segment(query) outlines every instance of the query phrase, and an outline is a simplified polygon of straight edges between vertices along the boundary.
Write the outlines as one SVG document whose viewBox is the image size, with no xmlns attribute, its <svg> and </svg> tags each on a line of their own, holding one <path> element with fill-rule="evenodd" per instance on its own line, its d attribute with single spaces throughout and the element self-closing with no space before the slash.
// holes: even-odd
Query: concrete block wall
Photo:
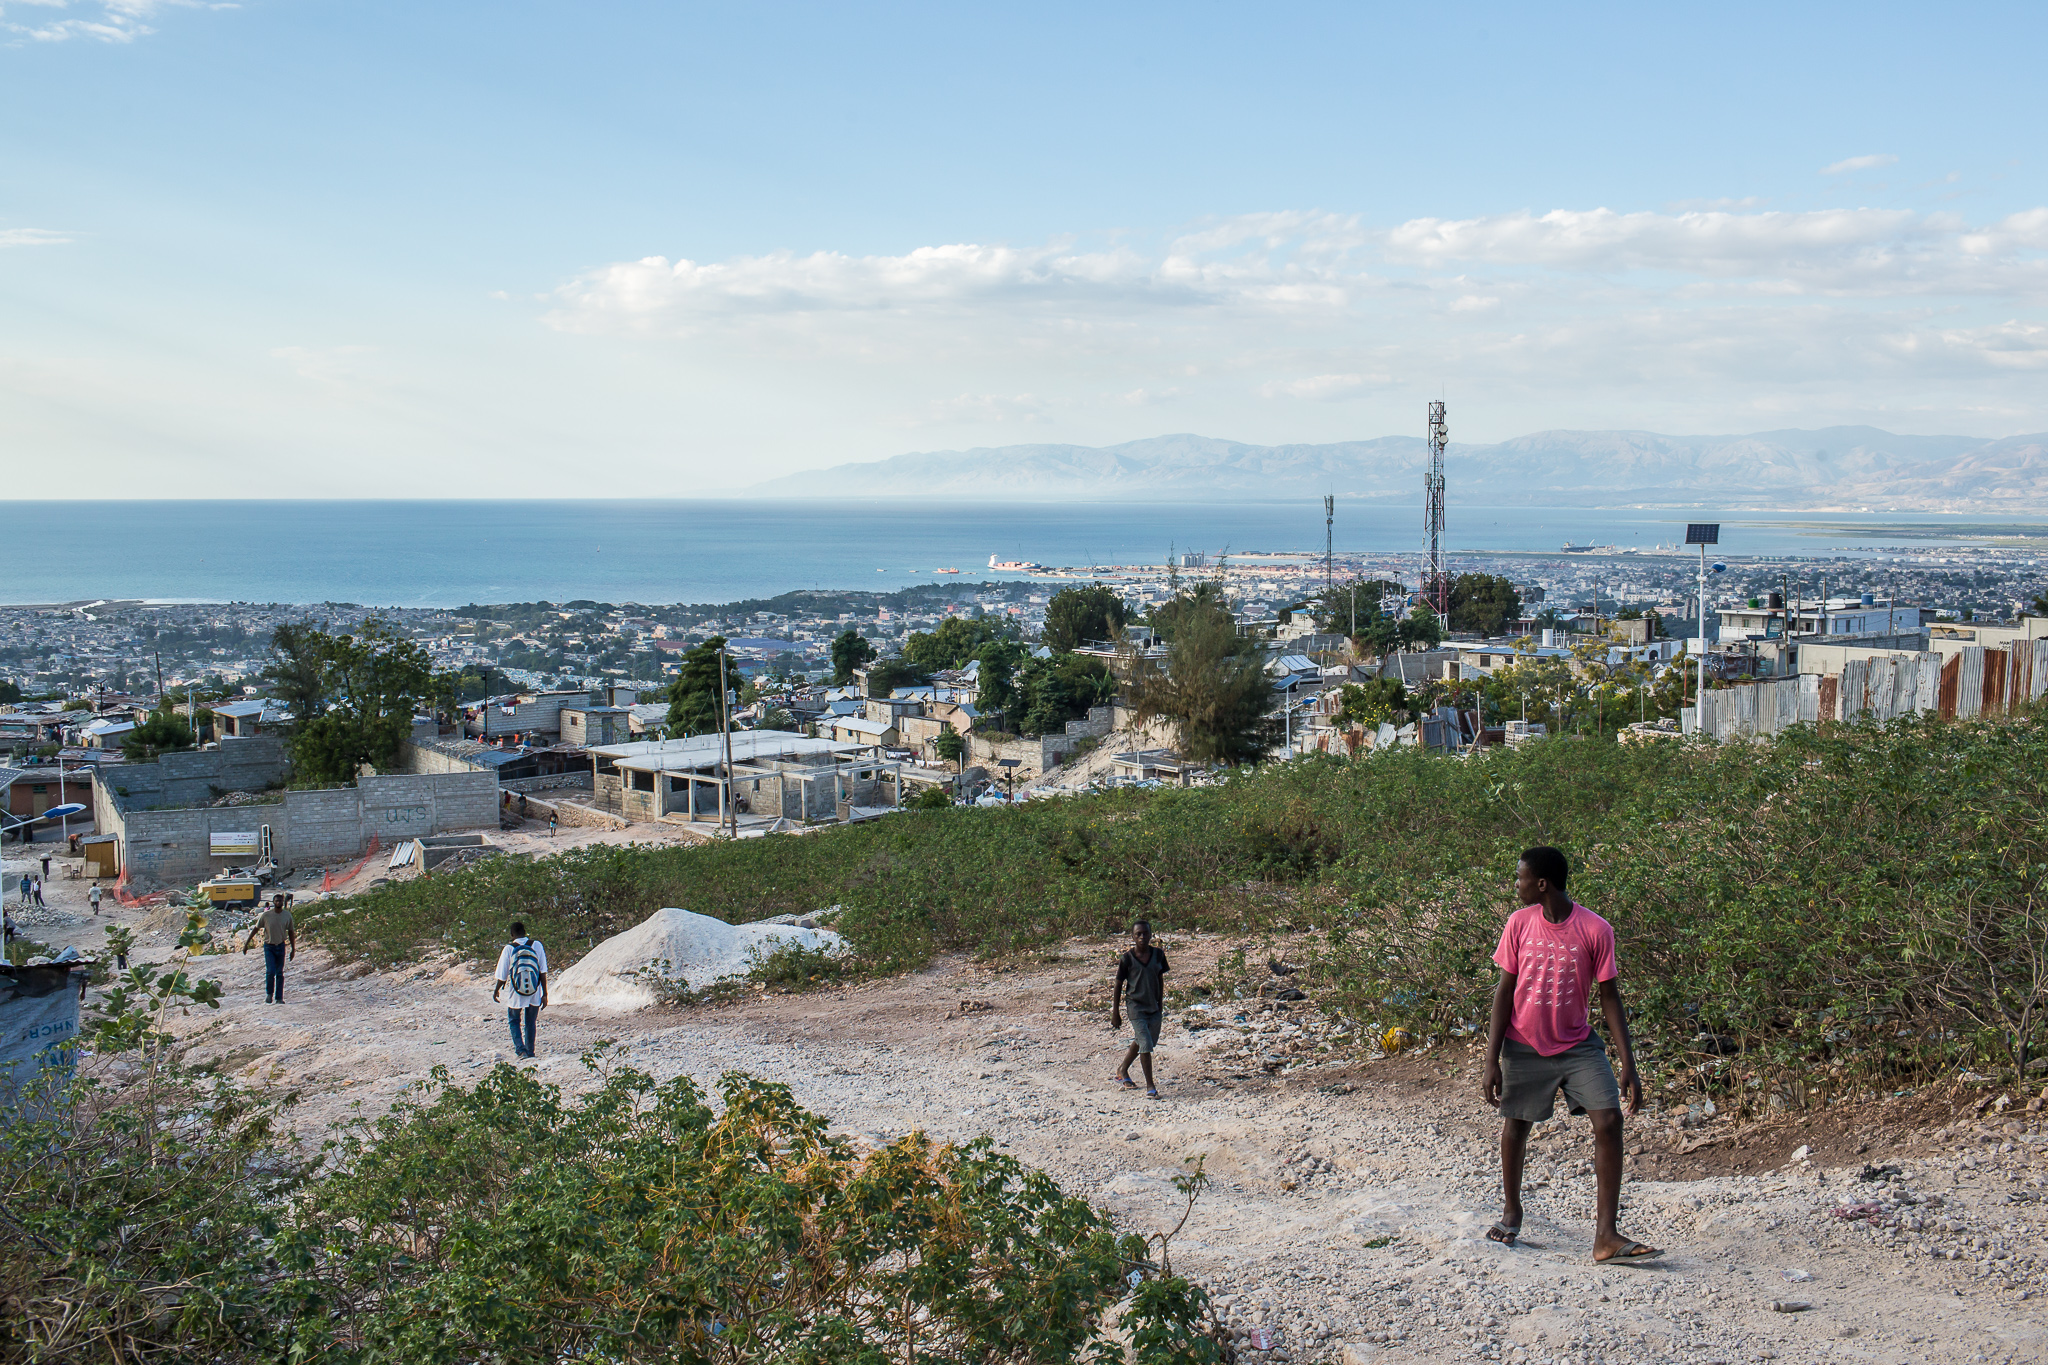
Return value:
<svg viewBox="0 0 2048 1365">
<path fill-rule="evenodd" d="M 228 791 L 262 791 L 283 783 L 287 769 L 282 743 L 275 735 L 223 740 L 217 749 L 162 754 L 156 762 L 121 766 L 109 770 L 107 783 L 128 807 L 184 807 L 202 804 Z"/>
<path fill-rule="evenodd" d="M 287 792 L 282 802 L 257 806 L 140 809 L 114 800 L 102 801 L 101 830 L 120 836 L 123 864 L 132 883 L 174 883 L 200 880 L 241 859 L 213 858 L 210 849 L 210 835 L 270 827 L 276 863 L 287 868 L 361 856 L 373 835 L 383 848 L 419 836 L 496 825 L 498 794 L 494 775 L 485 771 L 430 775 L 387 775 L 362 778 L 357 787 Z"/>
</svg>

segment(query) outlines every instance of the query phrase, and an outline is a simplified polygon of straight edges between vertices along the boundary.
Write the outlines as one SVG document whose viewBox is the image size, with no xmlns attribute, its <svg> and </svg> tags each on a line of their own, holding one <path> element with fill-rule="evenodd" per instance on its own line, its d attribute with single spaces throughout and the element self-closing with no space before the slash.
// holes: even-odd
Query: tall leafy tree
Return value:
<svg viewBox="0 0 2048 1365">
<path fill-rule="evenodd" d="M 123 755 L 129 763 L 153 762 L 160 753 L 189 749 L 195 745 L 190 721 L 165 709 L 153 713 L 125 736 L 122 742 Z"/>
<path fill-rule="evenodd" d="M 1409 616 L 1399 624 L 1399 642 L 1404 648 L 1433 649 L 1440 645 L 1444 637 L 1442 620 L 1427 603 L 1418 601 L 1411 610 Z"/>
<path fill-rule="evenodd" d="M 924 674 L 965 667 L 987 643 L 1013 636 L 1015 632 L 1008 622 L 995 616 L 950 616 L 932 632 L 915 632 L 906 639 L 902 653 L 905 660 Z"/>
<path fill-rule="evenodd" d="M 871 642 L 850 628 L 835 638 L 830 651 L 833 668 L 833 682 L 835 686 L 844 686 L 852 682 L 855 671 L 877 657 L 877 650 Z"/>
<path fill-rule="evenodd" d="M 1177 726 L 1180 753 L 1194 761 L 1233 764 L 1258 761 L 1279 742 L 1281 722 L 1274 713 L 1275 697 L 1258 644 L 1239 635 L 1228 612 L 1214 610 L 1212 603 L 1190 602 L 1171 616 L 1173 632 L 1164 665 L 1127 651 L 1122 659 L 1128 693 L 1140 724 L 1163 718 Z"/>
<path fill-rule="evenodd" d="M 668 689 L 670 734 L 680 737 L 719 732 L 719 656 L 726 644 L 724 636 L 714 636 L 684 653 L 677 676 Z"/>
<path fill-rule="evenodd" d="M 1519 619 L 1522 605 L 1520 595 L 1510 579 L 1499 576 L 1476 573 L 1458 575 L 1452 584 L 1449 595 L 1449 624 L 1451 629 L 1491 636 L 1503 635 L 1509 622 Z"/>
<path fill-rule="evenodd" d="M 1307 599 L 1302 606 L 1312 613 L 1318 632 L 1341 633 L 1361 638 L 1368 637 L 1376 623 L 1386 618 L 1389 602 L 1396 610 L 1408 591 L 1401 585 L 1387 580 L 1361 577 L 1348 582 L 1335 584 Z"/>
<path fill-rule="evenodd" d="M 1108 704 L 1117 694 L 1117 678 L 1107 664 L 1098 657 L 1068 653 L 1047 659 L 1034 659 L 1025 664 L 1017 678 L 1015 699 L 1010 711 L 1012 727 L 1025 734 L 1048 734 L 1062 731 L 1068 721 L 1084 718 L 1092 707 Z"/>
<path fill-rule="evenodd" d="M 1056 653 L 1069 652 L 1091 641 L 1116 642 L 1129 618 L 1129 607 L 1114 591 L 1102 584 L 1082 588 L 1066 588 L 1055 594 L 1048 605 L 1042 636 L 1042 642 Z"/>
<path fill-rule="evenodd" d="M 437 672 L 427 651 L 377 618 L 368 618 L 358 633 L 334 635 L 310 626 L 281 627 L 272 635 L 273 662 L 265 677 L 294 714 L 287 742 L 297 780 L 321 785 L 351 782 L 364 767 L 391 767 L 418 711 L 450 697 L 453 680 Z"/>
<path fill-rule="evenodd" d="M 1148 623 L 1162 639 L 1171 643 L 1185 628 L 1227 626 L 1232 634 L 1236 634 L 1235 621 L 1223 584 L 1211 579 L 1201 581 L 1154 606 L 1148 614 Z"/>
<path fill-rule="evenodd" d="M 979 663 L 978 705 L 984 710 L 1011 713 L 1017 700 L 1016 675 L 1028 657 L 1021 645 L 1012 640 L 999 640 L 984 644 L 976 656 Z"/>
</svg>

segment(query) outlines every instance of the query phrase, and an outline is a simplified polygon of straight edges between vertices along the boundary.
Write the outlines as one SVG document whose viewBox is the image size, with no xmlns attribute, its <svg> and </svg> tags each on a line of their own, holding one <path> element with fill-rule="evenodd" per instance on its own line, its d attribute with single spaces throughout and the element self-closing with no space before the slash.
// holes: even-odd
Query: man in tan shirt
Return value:
<svg viewBox="0 0 2048 1365">
<path fill-rule="evenodd" d="M 294 918 L 279 895 L 259 916 L 244 943 L 242 951 L 246 955 L 259 932 L 265 937 L 265 1003 L 284 1003 L 284 964 L 288 958 L 295 958 L 296 946 Z"/>
</svg>

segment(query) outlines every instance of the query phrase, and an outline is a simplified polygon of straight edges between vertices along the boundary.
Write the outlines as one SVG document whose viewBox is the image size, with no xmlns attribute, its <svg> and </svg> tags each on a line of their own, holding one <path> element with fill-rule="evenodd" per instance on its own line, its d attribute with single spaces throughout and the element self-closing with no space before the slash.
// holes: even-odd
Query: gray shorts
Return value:
<svg viewBox="0 0 2048 1365">
<path fill-rule="evenodd" d="M 1131 1010 L 1129 1018 L 1137 1049 L 1140 1054 L 1150 1054 L 1155 1050 L 1162 1023 L 1163 1013 L 1142 1013 Z"/>
<path fill-rule="evenodd" d="M 1503 1039 L 1501 1062 L 1503 1085 L 1500 1109 L 1501 1117 L 1534 1122 L 1552 1118 L 1556 1093 L 1562 1088 L 1571 1115 L 1580 1115 L 1592 1110 L 1621 1108 L 1619 1089 L 1600 1035 L 1594 1034 L 1561 1054 L 1546 1057 L 1527 1045 L 1511 1039 Z"/>
</svg>

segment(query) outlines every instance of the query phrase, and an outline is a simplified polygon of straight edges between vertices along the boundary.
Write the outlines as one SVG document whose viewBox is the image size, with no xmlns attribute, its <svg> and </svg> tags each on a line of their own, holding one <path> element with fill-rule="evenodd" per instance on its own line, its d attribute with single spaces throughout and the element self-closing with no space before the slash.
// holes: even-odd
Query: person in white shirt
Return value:
<svg viewBox="0 0 2048 1365">
<path fill-rule="evenodd" d="M 493 1001 L 497 1001 L 509 985 L 511 994 L 507 1001 L 509 1026 L 517 1058 L 531 1058 L 536 1055 L 537 1013 L 547 1005 L 547 961 L 544 947 L 539 940 L 529 937 L 522 922 L 513 922 L 510 927 L 514 939 L 503 948 L 496 970 Z"/>
</svg>

